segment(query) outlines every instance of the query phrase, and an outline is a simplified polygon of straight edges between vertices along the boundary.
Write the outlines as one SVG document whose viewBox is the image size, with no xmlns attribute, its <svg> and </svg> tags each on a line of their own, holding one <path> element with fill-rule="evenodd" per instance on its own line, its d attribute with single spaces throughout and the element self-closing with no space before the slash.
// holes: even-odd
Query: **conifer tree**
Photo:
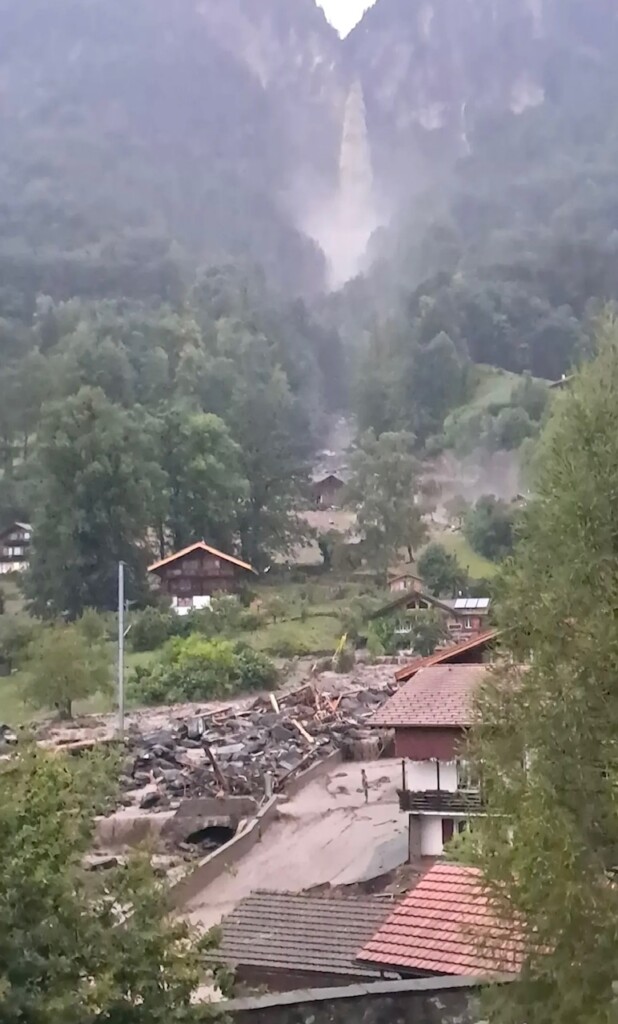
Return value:
<svg viewBox="0 0 618 1024">
<path fill-rule="evenodd" d="M 480 700 L 481 721 L 473 744 L 481 767 L 488 815 L 474 831 L 474 859 L 482 869 L 500 914 L 519 921 L 525 936 L 525 963 L 518 982 L 495 990 L 489 1015 L 492 1021 L 534 1024 L 603 1024 L 616 1019 L 611 989 L 618 976 L 618 732 L 618 322 L 610 318 L 599 327 L 599 355 L 576 378 L 571 388 L 557 399 L 538 452 L 535 496 L 524 514 L 519 545 L 504 574 L 499 612 L 504 658 Z"/>
</svg>

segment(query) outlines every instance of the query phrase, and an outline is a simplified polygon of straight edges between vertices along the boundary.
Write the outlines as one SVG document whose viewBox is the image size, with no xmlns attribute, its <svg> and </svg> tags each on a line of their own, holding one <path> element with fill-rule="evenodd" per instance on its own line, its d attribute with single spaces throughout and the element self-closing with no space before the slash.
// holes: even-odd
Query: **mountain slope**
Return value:
<svg viewBox="0 0 618 1024">
<path fill-rule="evenodd" d="M 50 264 L 64 251 L 88 263 L 110 238 L 143 248 L 147 239 L 176 239 L 193 259 L 215 261 L 228 258 L 261 261 L 275 282 L 290 292 L 322 286 L 322 256 L 297 230 L 285 201 L 293 177 L 294 147 L 286 131 L 293 124 L 252 65 L 229 45 L 230 33 L 210 14 L 221 7 L 212 0 L 185 0 L 173 6 L 163 0 L 59 0 L 52 9 L 44 0 L 4 0 L 0 5 L 3 31 L 0 43 L 1 96 L 0 119 L 0 199 L 4 211 L 3 249 L 19 257 L 16 235 L 26 226 L 48 266 L 35 270 L 34 288 L 63 292 Z M 327 42 L 331 36 L 325 22 L 322 26 Z"/>
<path fill-rule="evenodd" d="M 475 135 L 489 120 L 513 117 L 548 103 L 564 108 L 581 103 L 582 94 L 603 90 L 605 76 L 616 77 L 613 68 L 618 38 L 618 9 L 608 0 L 379 0 L 345 42 L 346 59 L 363 83 L 376 167 L 383 188 L 403 193 L 413 177 L 421 185 L 458 157 L 474 151 Z"/>
</svg>

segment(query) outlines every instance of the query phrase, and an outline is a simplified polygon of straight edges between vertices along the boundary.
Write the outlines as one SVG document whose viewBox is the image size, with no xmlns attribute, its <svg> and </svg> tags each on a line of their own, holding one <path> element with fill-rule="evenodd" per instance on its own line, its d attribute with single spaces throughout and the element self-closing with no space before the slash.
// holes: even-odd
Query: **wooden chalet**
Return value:
<svg viewBox="0 0 618 1024">
<path fill-rule="evenodd" d="M 324 509 L 335 508 L 340 504 L 341 498 L 341 493 L 345 485 L 344 480 L 338 475 L 334 473 L 330 473 L 326 475 L 319 475 L 315 477 L 312 482 L 311 489 L 313 500 L 317 508 Z"/>
<path fill-rule="evenodd" d="M 424 582 L 420 577 L 410 571 L 401 573 L 395 576 L 391 576 L 388 581 L 388 589 L 393 594 L 399 594 L 412 592 L 421 593 L 424 591 Z"/>
<path fill-rule="evenodd" d="M 437 598 L 420 588 L 416 577 L 409 588 L 373 614 L 374 619 L 391 616 L 408 611 L 427 610 L 434 610 L 443 615 L 450 635 L 454 638 L 463 640 L 481 635 L 488 627 L 491 603 L 489 598 L 471 598 L 463 597 L 452 599 Z"/>
<path fill-rule="evenodd" d="M 161 591 L 170 597 L 173 610 L 181 615 L 210 606 L 212 598 L 238 593 L 248 575 L 257 573 L 253 567 L 233 556 L 223 552 L 200 541 L 151 565 L 148 570 L 158 577 Z"/>
<path fill-rule="evenodd" d="M 0 574 L 5 575 L 9 573 L 24 571 L 28 566 L 32 534 L 32 528 L 30 524 L 21 522 L 14 522 L 0 533 Z"/>
</svg>

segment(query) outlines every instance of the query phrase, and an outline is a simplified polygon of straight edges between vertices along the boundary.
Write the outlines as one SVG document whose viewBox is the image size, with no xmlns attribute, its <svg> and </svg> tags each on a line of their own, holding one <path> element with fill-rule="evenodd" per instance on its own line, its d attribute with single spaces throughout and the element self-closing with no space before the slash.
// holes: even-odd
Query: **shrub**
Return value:
<svg viewBox="0 0 618 1024">
<path fill-rule="evenodd" d="M 266 622 L 266 616 L 258 611 L 247 610 L 242 612 L 239 621 L 239 629 L 244 632 L 251 632 L 262 628 Z"/>
<path fill-rule="evenodd" d="M 265 654 L 256 651 L 244 644 L 236 644 L 236 656 L 238 660 L 238 667 L 242 689 L 268 689 L 277 681 L 277 671 L 275 665 Z"/>
<path fill-rule="evenodd" d="M 167 613 L 155 608 L 147 608 L 136 616 L 131 627 L 129 638 L 133 651 L 137 652 L 152 651 L 162 646 L 173 634 L 177 617 L 172 613 Z"/>
<path fill-rule="evenodd" d="M 168 642 L 160 662 L 150 667 L 137 669 L 130 683 L 131 696 L 138 702 L 153 704 L 170 702 L 195 701 L 227 697 L 246 689 L 261 689 L 274 683 L 276 679 L 276 669 L 272 662 L 264 655 L 255 652 L 245 646 L 224 640 L 210 640 L 194 634 L 187 639 L 177 638 Z"/>
</svg>

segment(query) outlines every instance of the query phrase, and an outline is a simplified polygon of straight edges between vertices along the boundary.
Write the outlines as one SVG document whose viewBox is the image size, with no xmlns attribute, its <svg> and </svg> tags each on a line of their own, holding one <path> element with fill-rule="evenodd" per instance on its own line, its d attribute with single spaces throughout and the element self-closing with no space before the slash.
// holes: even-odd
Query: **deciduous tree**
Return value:
<svg viewBox="0 0 618 1024">
<path fill-rule="evenodd" d="M 385 576 L 390 564 L 397 559 L 398 553 L 402 547 L 415 547 L 423 541 L 425 533 L 420 512 L 416 504 L 418 485 L 418 465 L 413 453 L 414 437 L 407 433 L 384 433 L 379 437 L 371 430 L 362 435 L 350 459 L 351 478 L 346 490 L 346 501 L 356 509 L 358 528 L 363 537 L 366 554 L 378 572 Z"/>
<path fill-rule="evenodd" d="M 55 708 L 61 718 L 71 718 L 73 702 L 93 696 L 98 693 L 110 693 L 112 684 L 112 677 L 110 653 L 94 619 L 87 614 L 80 621 L 72 625 L 58 624 L 49 626 L 42 630 L 32 642 L 27 652 L 24 664 L 27 680 L 23 691 L 25 699 L 36 708 Z"/>
<path fill-rule="evenodd" d="M 185 921 L 169 917 L 168 891 L 143 858 L 131 860 L 126 866 L 100 874 L 85 874 L 80 865 L 92 842 L 92 821 L 109 789 L 109 773 L 100 759 L 74 760 L 33 749 L 18 754 L 0 773 L 0 836 L 2 929 L 0 935 L 0 1018 L 4 1024 L 97 1024 L 191 1024 L 216 1019 L 219 1010 L 194 1000 L 200 981 L 212 982 L 212 973 L 204 970 L 202 954 L 214 947 L 211 938 L 199 942 Z"/>
<path fill-rule="evenodd" d="M 126 564 L 127 596 L 134 599 L 141 593 L 148 556 L 145 545 L 148 526 L 153 520 L 154 495 L 162 489 L 164 480 L 154 457 L 153 439 L 149 431 L 132 414 L 112 404 L 99 389 L 83 388 L 78 394 L 48 407 L 38 431 L 33 503 L 33 550 L 25 587 L 35 613 L 43 617 L 79 617 L 86 608 L 114 609 L 117 599 L 117 565 L 120 560 Z"/>
<path fill-rule="evenodd" d="M 161 546 L 165 547 L 163 538 L 169 533 L 176 550 L 202 539 L 229 550 L 238 528 L 238 515 L 241 504 L 247 497 L 248 485 L 241 472 L 241 451 L 232 439 L 226 425 L 217 416 L 190 412 L 180 406 L 168 410 L 159 420 L 159 441 L 160 463 L 165 476 L 163 519 L 160 526 Z"/>
<path fill-rule="evenodd" d="M 428 591 L 435 596 L 454 597 L 459 590 L 465 588 L 468 578 L 466 571 L 460 565 L 455 555 L 447 551 L 441 543 L 433 542 L 425 549 L 418 561 L 418 571 Z"/>
</svg>

